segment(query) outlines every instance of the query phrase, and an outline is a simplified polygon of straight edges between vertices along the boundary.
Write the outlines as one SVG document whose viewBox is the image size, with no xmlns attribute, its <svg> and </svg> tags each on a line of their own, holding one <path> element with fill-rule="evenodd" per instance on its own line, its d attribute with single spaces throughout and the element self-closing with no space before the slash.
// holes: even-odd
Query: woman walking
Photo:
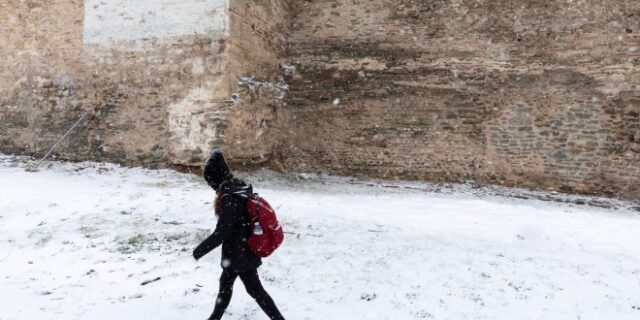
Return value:
<svg viewBox="0 0 640 320">
<path fill-rule="evenodd" d="M 211 154 L 204 167 L 204 178 L 207 182 L 217 193 L 215 204 L 215 213 L 218 219 L 216 230 L 193 251 L 193 257 L 198 260 L 217 247 L 222 245 L 222 258 L 221 265 L 223 270 L 220 279 L 220 285 L 215 307 L 209 320 L 220 320 L 231 300 L 234 282 L 239 277 L 245 287 L 247 292 L 258 304 L 271 320 L 284 320 L 273 300 L 263 287 L 259 278 L 257 268 L 262 264 L 261 259 L 252 253 L 247 244 L 247 240 L 252 233 L 252 229 L 247 212 L 247 202 L 253 193 L 252 187 L 241 180 L 233 177 L 220 149 L 215 149 Z"/>
</svg>

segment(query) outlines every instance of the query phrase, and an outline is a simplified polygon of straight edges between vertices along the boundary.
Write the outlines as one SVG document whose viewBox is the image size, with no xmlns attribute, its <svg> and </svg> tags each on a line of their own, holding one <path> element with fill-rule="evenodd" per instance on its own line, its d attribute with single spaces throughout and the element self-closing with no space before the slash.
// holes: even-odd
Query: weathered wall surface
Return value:
<svg viewBox="0 0 640 320">
<path fill-rule="evenodd" d="M 92 159 L 147 166 L 199 165 L 213 145 L 225 147 L 233 163 L 268 165 L 282 170 L 323 171 L 340 174 L 438 181 L 472 180 L 476 182 L 628 196 L 640 199 L 640 37 L 640 4 L 635 0 L 537 0 L 507 1 L 457 0 L 435 1 L 403 0 L 309 0 L 305 1 L 205 0 L 7 0 L 0 2 L 0 152 L 42 155 L 84 112 L 89 116 L 85 124 L 56 151 L 59 157 L 77 160 Z"/>
<path fill-rule="evenodd" d="M 241 83 L 237 95 L 238 100 L 233 106 L 229 115 L 229 128 L 225 137 L 223 146 L 228 150 L 231 161 L 238 163 L 252 165 L 269 165 L 280 145 L 281 138 L 279 126 L 287 111 L 282 108 L 282 97 L 285 93 L 282 66 L 285 62 L 286 44 L 286 33 L 290 19 L 289 0 L 272 1 L 235 0 L 229 2 L 230 35 L 226 43 L 227 67 L 226 75 L 234 83 Z"/>
<path fill-rule="evenodd" d="M 3 117 L 2 152 L 42 154 L 84 113 L 88 114 L 87 123 L 57 150 L 59 157 L 74 159 L 97 159 L 139 165 L 159 164 L 188 162 L 193 158 L 201 158 L 206 151 L 197 149 L 216 139 L 215 125 L 202 128 L 198 123 L 210 114 L 195 116 L 202 108 L 230 96 L 230 86 L 221 85 L 224 66 L 218 42 L 225 37 L 227 30 L 225 1 L 149 1 L 144 10 L 133 10 L 139 2 L 128 0 L 94 1 L 12 1 L 1 11 L 10 20 L 18 21 L 3 30 L 2 37 L 17 35 L 12 41 L 3 41 L 7 46 L 2 65 L 8 72 L 3 73 L 1 113 Z M 208 24 L 195 24 L 199 20 L 212 21 Z M 29 42 L 16 40 L 30 37 L 35 40 Z M 4 117 L 23 119 L 15 122 Z"/>
<path fill-rule="evenodd" d="M 291 59 L 298 71 L 292 80 L 289 101 L 293 115 L 290 127 L 295 132 L 288 141 L 283 157 L 288 167 L 300 170 L 327 170 L 336 173 L 441 181 L 474 180 L 478 182 L 576 191 L 640 196 L 640 144 L 638 140 L 640 101 L 640 3 L 634 0 L 597 1 L 593 0 L 569 1 L 500 1 L 456 0 L 446 1 L 388 0 L 366 1 L 345 0 L 301 2 L 290 39 Z"/>
<path fill-rule="evenodd" d="M 284 11 L 279 0 L 263 5 L 248 1 L 202 0 L 145 0 L 25 1 L 11 0 L 1 4 L 0 37 L 2 52 L 0 87 L 0 115 L 3 125 L 0 129 L 0 151 L 41 155 L 84 113 L 89 114 L 86 123 L 55 152 L 59 157 L 76 160 L 97 159 L 135 165 L 164 166 L 201 164 L 213 145 L 235 146 L 238 141 L 249 140 L 254 141 L 273 112 L 254 111 L 246 121 L 259 117 L 258 126 L 244 128 L 235 115 L 244 114 L 243 99 L 230 98 L 242 89 L 238 82 L 241 76 L 254 73 L 266 79 L 275 75 L 284 51 L 284 30 L 278 24 L 285 16 L 276 16 Z M 256 61 L 248 61 L 245 56 L 251 56 Z M 266 147 L 265 155 L 273 151 Z M 263 40 L 265 33 L 271 40 Z"/>
<path fill-rule="evenodd" d="M 107 1 L 87 0 L 85 6 L 84 39 L 84 58 L 87 70 L 97 70 L 97 79 L 88 80 L 97 91 L 102 93 L 97 106 L 98 113 L 89 125 L 97 125 L 102 154 L 95 157 L 111 157 L 126 158 L 135 157 L 134 161 L 149 164 L 159 163 L 184 164 L 200 162 L 210 146 L 216 144 L 225 125 L 218 106 L 231 95 L 231 85 L 224 80 L 224 58 L 222 44 L 228 33 L 228 21 L 225 0 L 188 1 L 114 0 Z"/>
<path fill-rule="evenodd" d="M 52 136 L 61 132 L 54 127 L 70 125 L 77 119 L 73 111 L 81 108 L 79 103 L 71 103 L 68 98 L 78 87 L 72 76 L 73 71 L 82 54 L 82 31 L 83 5 L 82 1 L 13 1 L 0 2 L 0 146 L 2 151 L 22 153 L 43 149 L 47 133 L 41 132 L 45 126 L 49 126 Z"/>
</svg>

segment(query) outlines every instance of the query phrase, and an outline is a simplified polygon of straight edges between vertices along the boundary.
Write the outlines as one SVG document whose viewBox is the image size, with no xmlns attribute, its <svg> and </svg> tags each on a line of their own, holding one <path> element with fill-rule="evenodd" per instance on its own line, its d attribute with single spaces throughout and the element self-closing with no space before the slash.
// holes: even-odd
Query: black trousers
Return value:
<svg viewBox="0 0 640 320">
<path fill-rule="evenodd" d="M 214 310 L 209 320 L 219 320 L 221 319 L 231 300 L 234 282 L 239 276 L 244 285 L 248 294 L 254 299 L 271 320 L 284 320 L 284 318 L 279 311 L 272 299 L 263 287 L 260 280 L 256 269 L 252 271 L 240 273 L 236 273 L 232 271 L 224 270 L 220 278 L 220 286 Z"/>
</svg>

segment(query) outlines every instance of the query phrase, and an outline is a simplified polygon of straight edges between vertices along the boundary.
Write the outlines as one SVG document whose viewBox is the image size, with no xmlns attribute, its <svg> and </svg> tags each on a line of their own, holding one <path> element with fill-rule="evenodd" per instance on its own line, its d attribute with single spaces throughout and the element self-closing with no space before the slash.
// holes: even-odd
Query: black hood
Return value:
<svg viewBox="0 0 640 320">
<path fill-rule="evenodd" d="M 250 198 L 253 194 L 253 190 L 252 186 L 247 184 L 241 180 L 236 178 L 232 178 L 222 183 L 221 187 L 224 194 L 229 194 L 239 196 L 245 198 Z"/>
<path fill-rule="evenodd" d="M 229 168 L 226 162 L 223 154 L 221 150 L 216 148 L 212 151 L 210 156 L 204 166 L 203 171 L 204 178 L 211 187 L 217 190 L 220 184 L 224 181 L 233 177 Z"/>
</svg>

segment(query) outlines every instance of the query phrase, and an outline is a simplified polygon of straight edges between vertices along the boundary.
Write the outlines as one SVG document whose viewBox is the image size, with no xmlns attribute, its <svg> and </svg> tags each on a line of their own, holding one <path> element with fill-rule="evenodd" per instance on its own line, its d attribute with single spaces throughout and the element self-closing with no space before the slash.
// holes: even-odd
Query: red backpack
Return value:
<svg viewBox="0 0 640 320">
<path fill-rule="evenodd" d="M 258 194 L 254 194 L 248 199 L 247 206 L 250 221 L 252 228 L 252 234 L 247 242 L 249 247 L 254 254 L 259 257 L 268 257 L 280 246 L 284 239 L 284 232 L 277 219 L 275 212 L 266 200 L 258 196 Z"/>
</svg>

